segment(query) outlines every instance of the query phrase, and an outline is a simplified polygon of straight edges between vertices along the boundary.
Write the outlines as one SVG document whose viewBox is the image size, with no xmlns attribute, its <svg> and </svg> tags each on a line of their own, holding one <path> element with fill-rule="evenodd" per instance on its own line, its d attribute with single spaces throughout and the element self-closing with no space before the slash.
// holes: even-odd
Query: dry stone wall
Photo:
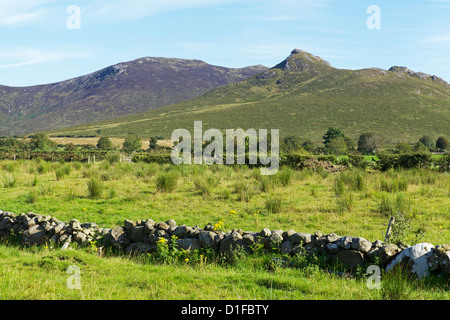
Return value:
<svg viewBox="0 0 450 320">
<path fill-rule="evenodd" d="M 82 223 L 74 218 L 69 222 L 62 222 L 54 217 L 37 214 L 32 212 L 19 214 L 4 211 L 0 211 L 0 240 L 7 240 L 13 236 L 20 238 L 21 243 L 27 246 L 44 244 L 50 241 L 60 245 L 65 249 L 74 242 L 80 245 L 87 245 L 91 241 L 99 241 L 102 246 L 116 248 L 126 252 L 139 254 L 157 252 L 157 243 L 162 237 L 168 241 L 177 241 L 178 248 L 189 251 L 205 248 L 210 248 L 219 254 L 226 255 L 231 255 L 234 250 L 241 250 L 251 254 L 258 246 L 268 252 L 273 252 L 274 248 L 283 254 L 292 255 L 301 253 L 311 255 L 320 255 L 324 257 L 331 263 L 340 263 L 352 268 L 379 262 L 389 270 L 396 264 L 402 261 L 407 260 L 411 266 L 411 271 L 422 277 L 432 273 L 450 276 L 450 245 L 434 245 L 427 243 L 423 243 L 410 247 L 404 247 L 378 240 L 373 242 L 361 237 L 339 236 L 334 233 L 322 235 L 319 231 L 314 234 L 297 232 L 293 230 L 272 230 L 265 228 L 258 232 L 235 229 L 226 232 L 214 230 L 214 226 L 208 225 L 201 229 L 197 226 L 192 227 L 184 225 L 178 226 L 176 222 L 172 219 L 162 222 L 156 222 L 151 219 L 134 221 L 125 220 L 123 226 L 111 228 L 99 228 L 96 223 Z"/>
</svg>

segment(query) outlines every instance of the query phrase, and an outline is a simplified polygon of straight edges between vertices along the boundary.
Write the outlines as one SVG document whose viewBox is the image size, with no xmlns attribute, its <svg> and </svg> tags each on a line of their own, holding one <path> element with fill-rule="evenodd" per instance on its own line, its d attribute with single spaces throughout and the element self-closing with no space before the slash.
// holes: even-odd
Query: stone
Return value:
<svg viewBox="0 0 450 320">
<path fill-rule="evenodd" d="M 71 242 L 72 238 L 72 236 L 68 236 L 65 240 L 64 238 L 64 243 L 61 249 L 61 250 L 65 250 L 68 249 L 69 246 Z M 61 238 L 62 238 L 61 236 L 60 241 L 63 242 Z"/>
<path fill-rule="evenodd" d="M 188 234 L 191 232 L 192 228 L 188 226 L 182 225 L 184 226 L 179 226 L 174 230 L 173 235 L 175 235 L 179 239 L 188 237 Z"/>
<path fill-rule="evenodd" d="M 45 229 L 39 225 L 36 225 L 24 231 L 22 235 L 22 241 L 26 244 L 30 245 L 41 244 L 46 240 L 45 235 Z"/>
<path fill-rule="evenodd" d="M 336 243 L 330 243 L 326 245 L 326 252 L 330 254 L 335 254 L 339 252 L 340 248 Z"/>
<path fill-rule="evenodd" d="M 432 272 L 436 272 L 440 270 L 440 257 L 435 254 L 428 256 L 428 263 L 429 271 Z"/>
<path fill-rule="evenodd" d="M 434 245 L 427 243 L 420 243 L 410 247 L 409 247 L 404 250 L 399 254 L 387 265 L 386 270 L 387 272 L 391 270 L 398 264 L 406 259 L 411 267 L 411 272 L 416 274 L 420 278 L 429 276 L 428 257 L 433 254 Z"/>
<path fill-rule="evenodd" d="M 446 275 L 450 275 L 450 251 L 446 251 L 445 253 L 440 256 L 440 266 L 442 273 Z"/>
<path fill-rule="evenodd" d="M 159 230 L 163 230 L 165 231 L 169 229 L 170 227 L 169 225 L 164 222 L 158 222 L 156 225 L 156 226 Z"/>
<path fill-rule="evenodd" d="M 125 233 L 125 228 L 123 227 L 116 227 L 112 229 L 111 229 L 110 233 L 107 236 L 107 242 L 109 242 L 113 247 L 118 248 L 123 248 L 125 247 L 130 243 L 127 233 Z"/>
<path fill-rule="evenodd" d="M 283 254 L 291 254 L 293 250 L 293 245 L 291 241 L 287 240 L 288 241 L 284 241 L 280 246 L 280 253 Z"/>
<path fill-rule="evenodd" d="M 335 233 L 331 233 L 325 236 L 325 237 L 327 241 L 327 242 L 331 243 L 336 241 L 341 238 L 341 237 L 335 234 Z"/>
<path fill-rule="evenodd" d="M 151 232 L 155 229 L 154 225 L 153 220 L 149 219 L 144 223 L 145 231 L 148 233 L 153 233 Z"/>
<path fill-rule="evenodd" d="M 344 236 L 336 241 L 336 245 L 337 243 L 339 247 L 340 247 L 347 250 L 351 249 L 353 238 L 349 236 Z"/>
<path fill-rule="evenodd" d="M 168 226 L 169 224 L 169 227 L 176 227 L 177 225 L 175 220 L 171 219 L 170 219 L 165 222 Z"/>
<path fill-rule="evenodd" d="M 132 243 L 127 247 L 126 251 L 129 253 L 135 253 L 139 254 L 148 253 L 153 253 L 157 251 L 157 247 L 155 244 L 151 244 L 143 242 L 134 242 L 136 243 Z"/>
<path fill-rule="evenodd" d="M 343 264 L 351 268 L 353 268 L 359 265 L 363 265 L 365 262 L 363 253 L 359 251 L 353 250 L 340 250 L 335 256 L 337 260 L 338 261 Z"/>
<path fill-rule="evenodd" d="M 435 252 L 437 256 L 441 256 L 443 254 L 447 251 L 450 251 L 450 245 L 448 244 L 444 245 L 437 245 L 434 250 L 435 250 Z"/>
<path fill-rule="evenodd" d="M 389 262 L 393 257 L 401 251 L 399 247 L 397 245 L 393 244 L 386 244 L 386 245 L 380 248 L 380 257 L 382 262 L 385 263 Z"/>
<path fill-rule="evenodd" d="M 132 221 L 127 219 L 127 220 L 124 221 L 124 228 L 129 231 L 130 231 L 136 226 L 136 222 Z"/>
<path fill-rule="evenodd" d="M 201 247 L 205 248 L 212 247 L 214 243 L 214 241 L 216 234 L 213 232 L 212 231 L 200 230 L 198 236 L 199 242 L 201 246 Z"/>
<path fill-rule="evenodd" d="M 178 248 L 179 248 L 186 251 L 191 251 L 200 249 L 201 247 L 199 240 L 194 238 L 184 238 L 182 239 L 178 239 L 177 242 Z"/>
<path fill-rule="evenodd" d="M 272 233 L 271 233 L 270 229 L 266 228 L 265 227 L 262 231 L 261 229 L 260 236 L 263 237 L 270 237 Z"/>
<path fill-rule="evenodd" d="M 378 248 L 380 248 L 384 246 L 384 242 L 380 240 L 375 240 L 377 241 L 373 242 L 373 247 Z"/>
<path fill-rule="evenodd" d="M 226 255 L 231 256 L 234 252 L 239 250 L 243 250 L 248 253 L 250 252 L 250 248 L 248 246 L 244 241 L 242 237 L 239 233 L 235 232 L 234 232 L 224 238 L 221 242 L 219 250 L 220 253 Z"/>
<path fill-rule="evenodd" d="M 85 229 L 98 229 L 98 225 L 97 224 L 93 222 L 88 222 L 90 223 L 85 223 L 81 224 L 81 227 Z"/>
<path fill-rule="evenodd" d="M 280 244 L 283 240 L 283 235 L 282 237 L 283 232 L 280 230 L 273 230 L 271 236 L 270 235 L 269 239 L 272 244 Z"/>
<path fill-rule="evenodd" d="M 290 240 L 291 240 L 293 244 L 301 244 L 305 245 L 311 243 L 312 241 L 312 235 L 307 233 L 295 233 L 291 235 Z"/>
<path fill-rule="evenodd" d="M 34 226 L 39 224 L 38 218 L 36 217 L 29 219 L 26 223 L 26 228 L 30 228 Z"/>
<path fill-rule="evenodd" d="M 244 242 L 249 245 L 250 245 L 250 246 L 255 244 L 256 242 L 255 236 L 251 234 L 244 234 L 243 237 Z"/>
<path fill-rule="evenodd" d="M 369 241 L 361 237 L 357 237 L 352 239 L 352 243 L 351 246 L 353 250 L 362 251 L 360 252 L 366 253 L 370 251 L 372 247 L 372 242 Z"/>
<path fill-rule="evenodd" d="M 147 239 L 147 233 L 145 229 L 145 226 L 135 226 L 131 231 L 130 238 L 132 242 L 145 242 Z"/>
<path fill-rule="evenodd" d="M 73 239 L 79 244 L 85 244 L 83 243 L 87 242 L 87 235 L 83 232 L 77 232 L 77 234 L 75 235 Z"/>
<path fill-rule="evenodd" d="M 374 247 L 374 248 L 370 250 L 370 251 L 366 253 L 367 259 L 372 262 L 373 262 L 377 261 L 375 260 L 380 257 L 380 248 L 378 247 Z"/>
<path fill-rule="evenodd" d="M 284 232 L 283 233 L 282 235 L 284 240 L 290 240 L 291 235 L 295 234 L 296 232 L 294 230 L 290 229 L 291 230 L 288 230 Z"/>
</svg>

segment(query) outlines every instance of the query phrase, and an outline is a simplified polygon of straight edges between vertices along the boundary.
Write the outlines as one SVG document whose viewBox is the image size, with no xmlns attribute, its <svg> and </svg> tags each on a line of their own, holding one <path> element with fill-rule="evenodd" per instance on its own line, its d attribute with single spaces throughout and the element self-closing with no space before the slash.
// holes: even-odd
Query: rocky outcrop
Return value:
<svg viewBox="0 0 450 320">
<path fill-rule="evenodd" d="M 177 245 L 180 250 L 191 251 L 208 248 L 224 256 L 232 256 L 235 252 L 253 253 L 257 250 L 268 252 L 277 252 L 287 255 L 305 254 L 322 256 L 331 264 L 339 264 L 352 268 L 379 262 L 385 266 L 387 272 L 403 261 L 410 266 L 412 272 L 423 278 L 431 273 L 450 275 L 450 245 L 433 245 L 426 242 L 407 248 L 377 240 L 373 242 L 361 237 L 341 236 L 334 233 L 323 235 L 319 232 L 313 234 L 297 232 L 293 230 L 272 230 L 265 228 L 258 232 L 235 229 L 226 232 L 215 230 L 210 223 L 202 229 L 197 226 L 192 227 L 184 225 L 178 226 L 173 219 L 162 222 L 156 222 L 151 219 L 134 221 L 125 220 L 123 225 L 112 228 L 100 228 L 94 223 L 83 223 L 73 218 L 68 224 L 53 217 L 30 213 L 17 215 L 9 212 L 0 211 L 0 239 L 4 240 L 16 235 L 27 246 L 44 244 L 51 241 L 61 245 L 64 250 L 73 242 L 83 246 L 95 241 L 101 246 L 114 248 L 133 254 L 151 253 L 156 252 L 159 243 L 165 242 Z"/>
</svg>

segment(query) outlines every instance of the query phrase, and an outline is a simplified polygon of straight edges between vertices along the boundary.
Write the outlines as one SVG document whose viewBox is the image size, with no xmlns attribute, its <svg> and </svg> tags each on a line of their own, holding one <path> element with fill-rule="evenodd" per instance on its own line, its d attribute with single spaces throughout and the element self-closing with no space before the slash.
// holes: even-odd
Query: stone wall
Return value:
<svg viewBox="0 0 450 320">
<path fill-rule="evenodd" d="M 423 243 L 410 247 L 404 247 L 393 244 L 386 244 L 379 240 L 373 242 L 361 237 L 339 236 L 333 233 L 323 235 L 319 232 L 312 234 L 296 232 L 292 230 L 272 230 L 265 228 L 258 232 L 235 229 L 227 232 L 215 231 L 213 225 L 208 225 L 201 229 L 197 226 L 193 227 L 184 225 L 178 226 L 175 221 L 171 219 L 165 222 L 156 222 L 151 219 L 135 221 L 125 220 L 123 226 L 108 228 L 99 228 L 96 223 L 82 223 L 75 219 L 67 223 L 50 216 L 45 216 L 30 212 L 26 214 L 22 213 L 18 215 L 10 212 L 0 211 L 0 240 L 5 240 L 13 236 L 20 237 L 22 245 L 39 245 L 52 241 L 66 249 L 72 241 L 80 245 L 85 245 L 92 241 L 99 241 L 102 246 L 117 248 L 129 253 L 152 253 L 157 251 L 157 242 L 162 238 L 172 241 L 176 241 L 179 248 L 187 251 L 205 248 L 211 248 L 219 254 L 230 255 L 234 249 L 242 250 L 250 254 L 258 246 L 268 252 L 273 252 L 274 248 L 283 254 L 293 255 L 301 253 L 324 256 L 330 263 L 339 262 L 351 268 L 379 262 L 388 270 L 401 261 L 408 260 L 412 271 L 420 277 L 427 276 L 430 272 L 450 276 L 450 245 L 434 245 L 427 243 Z"/>
</svg>

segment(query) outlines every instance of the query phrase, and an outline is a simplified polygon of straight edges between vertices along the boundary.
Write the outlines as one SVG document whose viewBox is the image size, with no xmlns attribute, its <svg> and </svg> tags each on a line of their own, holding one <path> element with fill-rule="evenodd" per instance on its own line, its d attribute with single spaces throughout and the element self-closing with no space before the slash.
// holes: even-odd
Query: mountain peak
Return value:
<svg viewBox="0 0 450 320">
<path fill-rule="evenodd" d="M 275 68 L 288 71 L 302 72 L 319 73 L 329 70 L 331 68 L 330 63 L 317 56 L 300 49 L 293 49 L 288 57 L 283 61 L 279 64 L 274 67 Z"/>
<path fill-rule="evenodd" d="M 445 84 L 449 84 L 446 81 L 439 77 L 425 73 L 420 72 L 416 72 L 406 67 L 402 66 L 393 66 L 387 70 L 390 72 L 393 72 L 398 74 L 401 76 L 405 75 L 416 77 L 422 79 L 426 79 L 434 81 Z"/>
</svg>

